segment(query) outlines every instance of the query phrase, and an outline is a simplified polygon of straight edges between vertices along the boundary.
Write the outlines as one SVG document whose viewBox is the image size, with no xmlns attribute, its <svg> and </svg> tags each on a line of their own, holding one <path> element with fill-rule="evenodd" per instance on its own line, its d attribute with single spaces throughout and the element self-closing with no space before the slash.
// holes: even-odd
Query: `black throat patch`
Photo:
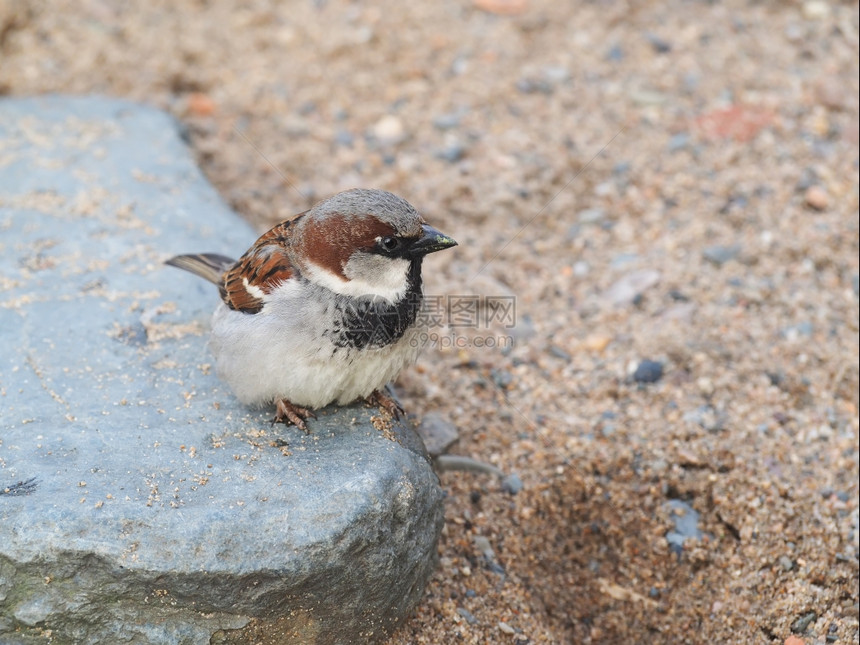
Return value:
<svg viewBox="0 0 860 645">
<path fill-rule="evenodd" d="M 392 303 L 386 300 L 372 297 L 340 299 L 335 308 L 334 325 L 328 334 L 335 346 L 359 349 L 370 348 L 381 348 L 397 342 L 416 321 L 422 302 L 421 257 L 411 261 L 407 278 L 407 291 L 398 301 Z"/>
</svg>

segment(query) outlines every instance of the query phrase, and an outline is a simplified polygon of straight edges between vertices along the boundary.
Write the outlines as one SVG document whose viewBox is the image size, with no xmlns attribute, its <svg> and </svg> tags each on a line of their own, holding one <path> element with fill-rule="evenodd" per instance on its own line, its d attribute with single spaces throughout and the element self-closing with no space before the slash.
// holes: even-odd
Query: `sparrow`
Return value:
<svg viewBox="0 0 860 645">
<path fill-rule="evenodd" d="M 331 404 L 345 405 L 361 399 L 386 408 L 398 417 L 399 406 L 382 390 L 403 368 L 414 363 L 427 337 L 427 316 L 420 315 L 423 299 L 421 264 L 427 254 L 456 246 L 456 241 L 427 224 L 416 208 L 400 197 L 383 190 L 353 189 L 334 195 L 264 233 L 237 261 L 215 253 L 180 255 L 165 261 L 217 285 L 221 300 L 212 317 L 209 347 L 216 361 L 216 373 L 243 403 L 253 406 L 275 405 L 275 422 L 292 423 L 307 432 L 306 419 L 314 416 L 313 411 Z"/>
</svg>

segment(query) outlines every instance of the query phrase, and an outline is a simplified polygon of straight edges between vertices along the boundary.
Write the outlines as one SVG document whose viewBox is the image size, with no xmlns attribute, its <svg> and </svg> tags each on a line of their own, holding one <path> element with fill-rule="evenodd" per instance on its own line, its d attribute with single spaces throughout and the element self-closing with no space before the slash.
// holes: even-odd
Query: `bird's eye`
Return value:
<svg viewBox="0 0 860 645">
<path fill-rule="evenodd" d="M 381 241 L 381 245 L 386 251 L 391 252 L 399 248 L 400 244 L 400 240 L 395 237 L 384 237 Z"/>
</svg>

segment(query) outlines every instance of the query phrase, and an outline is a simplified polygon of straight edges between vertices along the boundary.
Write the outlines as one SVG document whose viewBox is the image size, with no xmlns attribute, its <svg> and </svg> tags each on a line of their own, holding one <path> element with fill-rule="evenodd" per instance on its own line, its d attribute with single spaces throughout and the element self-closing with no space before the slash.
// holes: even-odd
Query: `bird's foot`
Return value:
<svg viewBox="0 0 860 645">
<path fill-rule="evenodd" d="M 276 423 L 293 424 L 306 433 L 310 433 L 305 422 L 309 418 L 316 418 L 316 415 L 309 409 L 297 406 L 286 399 L 277 399 L 275 402 L 276 414 L 272 422 L 272 426 Z"/>
<path fill-rule="evenodd" d="M 404 410 L 397 400 L 392 397 L 387 391 L 380 389 L 376 389 L 372 394 L 365 398 L 365 402 L 374 407 L 379 407 L 385 410 L 395 419 L 400 420 L 406 412 Z"/>
</svg>

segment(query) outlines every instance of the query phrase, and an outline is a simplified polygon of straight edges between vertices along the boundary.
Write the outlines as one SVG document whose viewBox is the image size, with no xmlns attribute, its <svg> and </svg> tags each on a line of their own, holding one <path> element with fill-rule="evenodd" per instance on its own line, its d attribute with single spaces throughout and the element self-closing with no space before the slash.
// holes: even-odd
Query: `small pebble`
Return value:
<svg viewBox="0 0 860 645">
<path fill-rule="evenodd" d="M 803 321 L 799 323 L 785 328 L 781 332 L 782 336 L 787 340 L 792 341 L 796 341 L 800 338 L 813 336 L 814 330 L 814 324 L 810 321 Z"/>
<path fill-rule="evenodd" d="M 684 539 L 701 539 L 703 535 L 699 527 L 699 513 L 689 504 L 683 500 L 675 499 L 671 499 L 665 505 L 670 513 L 670 518 L 674 525 L 674 530 L 669 533 L 674 533 Z"/>
<path fill-rule="evenodd" d="M 647 359 L 643 359 L 639 364 L 633 374 L 633 380 L 638 383 L 651 383 L 659 381 L 663 375 L 663 363 Z"/>
<path fill-rule="evenodd" d="M 620 45 L 615 44 L 609 49 L 606 54 L 606 60 L 612 62 L 621 62 L 624 58 L 624 52 Z"/>
<path fill-rule="evenodd" d="M 794 567 L 794 563 L 792 559 L 785 555 L 779 556 L 779 563 L 784 572 L 790 572 Z"/>
<path fill-rule="evenodd" d="M 304 116 L 310 115 L 317 111 L 317 104 L 313 101 L 307 101 L 298 107 L 298 113 Z"/>
<path fill-rule="evenodd" d="M 509 371 L 498 369 L 491 369 L 491 377 L 494 383 L 501 389 L 506 389 L 510 385 L 511 385 L 514 379 L 513 375 Z"/>
<path fill-rule="evenodd" d="M 335 136 L 335 143 L 340 146 L 349 147 L 353 146 L 354 140 L 354 135 L 350 132 L 346 130 L 338 130 Z"/>
<path fill-rule="evenodd" d="M 741 250 L 741 246 L 737 243 L 732 245 L 714 245 L 706 247 L 703 252 L 703 257 L 708 261 L 717 266 L 721 266 L 727 262 L 737 257 Z"/>
<path fill-rule="evenodd" d="M 645 269 L 628 273 L 611 285 L 604 294 L 603 298 L 613 305 L 619 305 L 632 304 L 635 299 L 648 289 L 656 285 L 660 280 L 661 275 L 658 271 L 651 269 Z"/>
<path fill-rule="evenodd" d="M 503 621 L 499 621 L 497 627 L 498 625 L 499 630 L 506 634 L 512 635 L 516 633 L 514 629 L 509 625 Z"/>
<path fill-rule="evenodd" d="M 209 96 L 200 92 L 192 92 L 188 97 L 188 110 L 191 115 L 201 117 L 207 117 L 213 115 L 216 110 L 216 105 L 213 99 Z"/>
<path fill-rule="evenodd" d="M 459 439 L 459 435 L 457 427 L 441 414 L 434 412 L 427 412 L 416 429 L 423 442 L 429 454 L 434 457 L 446 453 L 451 446 Z"/>
<path fill-rule="evenodd" d="M 546 79 L 525 77 L 520 79 L 516 83 L 516 87 L 518 91 L 524 94 L 531 94 L 535 93 L 552 94 L 554 89 L 553 84 Z"/>
<path fill-rule="evenodd" d="M 466 147 L 458 140 L 452 140 L 443 148 L 436 152 L 436 157 L 452 163 L 456 162 L 462 159 L 466 151 Z"/>
<path fill-rule="evenodd" d="M 830 6 L 825 0 L 811 0 L 804 3 L 802 9 L 804 17 L 808 20 L 822 20 L 828 18 L 830 15 Z"/>
<path fill-rule="evenodd" d="M 826 191 L 819 185 L 813 185 L 806 190 L 804 196 L 804 202 L 811 208 L 818 211 L 823 211 L 829 206 L 829 197 Z"/>
<path fill-rule="evenodd" d="M 589 351 L 598 352 L 603 352 L 612 340 L 609 336 L 597 334 L 594 334 L 587 337 L 583 343 L 583 348 Z"/>
<path fill-rule="evenodd" d="M 635 253 L 620 253 L 613 256 L 610 262 L 610 268 L 616 270 L 624 268 L 637 262 L 641 257 Z"/>
<path fill-rule="evenodd" d="M 551 82 L 557 84 L 567 82 L 571 77 L 569 69 L 562 66 L 545 66 L 542 71 L 546 79 Z"/>
<path fill-rule="evenodd" d="M 632 101 L 638 105 L 647 106 L 653 106 L 660 105 L 666 102 L 667 98 L 666 94 L 657 91 L 649 90 L 637 90 L 629 90 L 628 95 Z"/>
<path fill-rule="evenodd" d="M 714 392 L 715 388 L 713 382 L 710 378 L 706 377 L 701 377 L 697 379 L 696 384 L 699 391 L 703 396 L 708 397 L 712 396 Z"/>
<path fill-rule="evenodd" d="M 671 551 L 679 557 L 683 554 L 683 547 L 686 538 L 680 534 L 674 531 L 670 531 L 666 533 L 665 537 Z"/>
<path fill-rule="evenodd" d="M 523 488 L 523 484 L 520 478 L 517 474 L 513 473 L 508 475 L 502 480 L 501 487 L 503 491 L 516 496 Z"/>
<path fill-rule="evenodd" d="M 433 120 L 433 124 L 437 129 L 446 130 L 457 128 L 461 122 L 461 113 L 457 112 L 458 113 L 450 113 L 437 116 Z"/>
<path fill-rule="evenodd" d="M 683 132 L 673 135 L 670 139 L 667 146 L 669 152 L 676 152 L 687 147 L 690 142 L 690 136 L 688 132 Z"/>
<path fill-rule="evenodd" d="M 784 32 L 786 38 L 789 42 L 796 43 L 802 42 L 806 36 L 806 30 L 802 24 L 794 22 L 787 26 Z"/>
<path fill-rule="evenodd" d="M 810 167 L 805 167 L 801 172 L 795 187 L 798 192 L 804 192 L 814 185 L 818 184 L 820 180 L 818 175 L 814 168 Z"/>
<path fill-rule="evenodd" d="M 401 142 L 405 137 L 405 128 L 402 121 L 397 117 L 393 115 L 385 115 L 373 126 L 372 131 L 373 136 L 383 145 L 392 145 Z"/>
<path fill-rule="evenodd" d="M 549 345 L 549 353 L 555 357 L 569 362 L 572 358 L 570 354 L 560 347 L 556 345 Z"/>
<path fill-rule="evenodd" d="M 474 625 L 478 624 L 478 620 L 467 610 L 463 608 L 459 607 L 456 610 L 459 615 L 464 618 L 469 625 Z"/>
<path fill-rule="evenodd" d="M 489 540 L 484 536 L 478 535 L 474 537 L 474 546 L 483 556 L 489 560 L 491 560 L 496 557 Z"/>
<path fill-rule="evenodd" d="M 697 91 L 701 82 L 701 75 L 693 70 L 684 74 L 682 79 L 685 91 L 691 94 Z"/>
<path fill-rule="evenodd" d="M 631 162 L 626 160 L 622 160 L 614 164 L 612 171 L 613 175 L 618 176 L 625 175 L 630 171 L 632 166 Z"/>
<path fill-rule="evenodd" d="M 453 61 L 451 65 L 451 73 L 455 76 L 459 76 L 465 73 L 469 69 L 470 65 L 468 57 L 464 56 L 457 56 Z"/>
<path fill-rule="evenodd" d="M 578 222 L 585 224 L 596 223 L 602 221 L 605 217 L 606 214 L 604 210 L 599 208 L 588 208 L 579 212 L 578 217 Z"/>
<path fill-rule="evenodd" d="M 791 624 L 790 628 L 793 633 L 804 633 L 807 629 L 817 618 L 817 614 L 814 612 L 809 612 L 800 616 Z"/>
<path fill-rule="evenodd" d="M 827 77 L 820 80 L 815 89 L 818 102 L 828 108 L 834 110 L 846 109 L 849 104 L 849 92 L 846 84 L 836 77 Z"/>
<path fill-rule="evenodd" d="M 655 52 L 661 54 L 670 52 L 673 46 L 667 41 L 652 33 L 645 34 L 645 37 L 651 45 Z"/>
</svg>

